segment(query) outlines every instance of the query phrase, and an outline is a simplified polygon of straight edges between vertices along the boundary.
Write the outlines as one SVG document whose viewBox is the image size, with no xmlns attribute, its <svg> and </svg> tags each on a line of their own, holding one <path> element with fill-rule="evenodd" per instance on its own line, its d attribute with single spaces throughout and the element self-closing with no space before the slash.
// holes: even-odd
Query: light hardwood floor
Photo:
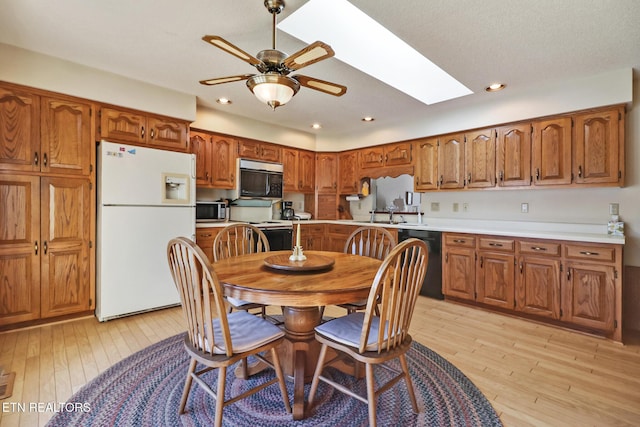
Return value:
<svg viewBox="0 0 640 427">
<path fill-rule="evenodd" d="M 487 397 L 506 426 L 640 426 L 640 340 L 633 336 L 625 346 L 601 339 L 481 310 L 421 297 L 418 303 L 412 324 L 412 334 L 414 339 L 436 351 L 464 372 Z M 100 323 L 92 317 L 56 324 L 0 333 L 0 366 L 17 374 L 13 396 L 0 402 L 0 423 L 1 427 L 45 425 L 52 412 L 22 412 L 14 409 L 21 403 L 42 402 L 64 402 L 85 383 L 119 360 L 155 342 L 183 331 L 181 308 L 173 308 Z M 345 311 L 329 306 L 325 315 L 342 315 Z"/>
</svg>

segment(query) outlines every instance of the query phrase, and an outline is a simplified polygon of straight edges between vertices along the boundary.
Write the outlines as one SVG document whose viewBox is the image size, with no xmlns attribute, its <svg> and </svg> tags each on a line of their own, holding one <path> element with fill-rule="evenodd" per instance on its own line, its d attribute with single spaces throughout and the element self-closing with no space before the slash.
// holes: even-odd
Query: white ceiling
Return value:
<svg viewBox="0 0 640 427">
<path fill-rule="evenodd" d="M 204 34 L 219 35 L 252 55 L 271 46 L 271 18 L 260 0 L 54 0 L 0 0 L 0 42 L 53 56 L 197 96 L 199 105 L 308 132 L 342 135 L 370 126 L 428 117 L 432 113 L 508 95 L 509 91 L 530 87 L 546 81 L 563 80 L 625 68 L 640 70 L 640 0 L 405 0 L 392 2 L 380 0 L 350 0 L 353 4 L 385 26 L 473 91 L 473 95 L 428 106 L 332 58 L 305 68 L 303 74 L 346 85 L 349 91 L 340 99 L 303 87 L 289 104 L 274 111 L 257 101 L 242 82 L 209 87 L 198 84 L 201 79 L 255 72 L 252 66 L 200 40 Z M 306 45 L 279 31 L 277 44 L 278 50 L 293 53 Z M 285 10 L 277 19 L 282 20 L 307 0 L 287 0 Z M 394 67 L 393 52 L 380 51 L 379 67 Z M 483 88 L 495 81 L 505 82 L 509 88 L 499 93 L 486 93 Z M 214 100 L 223 96 L 232 99 L 233 105 L 221 107 Z M 378 118 L 372 125 L 360 120 L 365 114 Z M 315 121 L 324 127 L 316 132 L 309 127 Z M 421 78 L 419 69 L 405 78 Z M 362 44 L 367 43 L 366 34 L 362 34 Z"/>
</svg>

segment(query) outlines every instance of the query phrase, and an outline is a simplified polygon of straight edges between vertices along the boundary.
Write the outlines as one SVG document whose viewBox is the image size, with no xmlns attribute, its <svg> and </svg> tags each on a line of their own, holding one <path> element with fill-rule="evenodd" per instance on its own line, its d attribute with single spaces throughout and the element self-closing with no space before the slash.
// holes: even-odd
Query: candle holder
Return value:
<svg viewBox="0 0 640 427">
<path fill-rule="evenodd" d="M 298 245 L 294 246 L 292 255 L 289 258 L 290 261 L 303 261 L 307 259 L 307 257 L 303 254 L 303 250 L 302 246 Z"/>
</svg>

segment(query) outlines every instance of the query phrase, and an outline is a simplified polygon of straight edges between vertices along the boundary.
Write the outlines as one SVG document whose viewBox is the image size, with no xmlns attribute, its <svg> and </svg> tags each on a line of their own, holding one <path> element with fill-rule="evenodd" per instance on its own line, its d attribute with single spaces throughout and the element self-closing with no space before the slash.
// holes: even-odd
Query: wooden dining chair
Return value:
<svg viewBox="0 0 640 427">
<path fill-rule="evenodd" d="M 214 261 L 220 260 L 251 253 L 267 252 L 270 250 L 269 243 L 265 234 L 258 228 L 250 224 L 230 224 L 218 233 L 213 242 L 213 253 Z M 267 318 L 266 305 L 254 303 L 230 297 L 226 297 L 229 308 L 229 312 L 236 310 L 248 311 L 258 309 L 263 318 Z"/>
<path fill-rule="evenodd" d="M 187 238 L 179 237 L 168 242 L 167 253 L 170 270 L 174 281 L 178 289 L 187 326 L 184 342 L 185 349 L 191 358 L 186 378 L 178 413 L 183 415 L 193 380 L 215 399 L 215 426 L 221 426 L 224 407 L 278 382 L 286 411 L 292 412 L 276 347 L 282 343 L 285 334 L 279 328 L 266 320 L 243 311 L 239 311 L 227 314 L 221 286 L 210 262 L 200 248 Z M 245 360 L 249 356 L 254 356 L 274 369 L 277 377 L 226 400 L 225 391 L 227 369 L 236 362 Z M 210 387 L 200 375 L 218 368 L 216 392 Z M 261 353 L 269 351 L 272 361 L 267 360 Z M 205 365 L 200 371 L 196 370 L 198 364 Z"/>
<path fill-rule="evenodd" d="M 385 228 L 373 226 L 364 226 L 356 229 L 347 239 L 343 252 L 353 254 L 374 258 L 382 260 L 387 256 L 396 245 L 396 241 L 392 234 Z M 350 303 L 342 304 L 338 306 L 347 310 L 348 314 L 365 309 L 367 300 L 361 300 Z"/>
<path fill-rule="evenodd" d="M 313 403 L 320 380 L 337 389 L 368 404 L 369 422 L 370 426 L 376 426 L 376 400 L 379 395 L 401 380 L 405 380 L 414 412 L 419 411 L 405 355 L 410 347 L 412 339 L 408 332 L 415 306 L 428 264 L 428 249 L 425 243 L 413 238 L 399 243 L 384 260 L 375 277 L 368 297 L 366 310 L 357 312 L 323 323 L 315 328 L 315 337 L 322 345 L 313 378 L 308 400 L 310 405 Z M 362 396 L 329 378 L 322 375 L 324 368 L 343 359 L 348 359 L 365 364 L 367 397 Z M 373 369 L 378 364 L 394 373 L 394 378 L 376 388 Z M 399 359 L 401 370 L 399 371 L 385 364 L 388 360 Z M 337 356 L 330 360 L 326 360 L 328 347 L 337 350 Z M 380 315 L 375 315 L 375 305 L 379 305 Z"/>
</svg>

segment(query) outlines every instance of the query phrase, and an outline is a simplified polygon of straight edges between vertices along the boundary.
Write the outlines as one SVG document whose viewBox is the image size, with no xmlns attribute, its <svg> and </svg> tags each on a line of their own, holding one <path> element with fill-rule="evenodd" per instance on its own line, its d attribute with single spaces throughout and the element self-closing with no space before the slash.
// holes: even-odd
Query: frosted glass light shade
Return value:
<svg viewBox="0 0 640 427">
<path fill-rule="evenodd" d="M 295 80 L 289 77 L 276 74 L 261 74 L 253 76 L 247 80 L 247 86 L 258 99 L 269 106 L 273 109 L 286 104 L 298 91 L 300 87 L 299 83 Z"/>
</svg>

